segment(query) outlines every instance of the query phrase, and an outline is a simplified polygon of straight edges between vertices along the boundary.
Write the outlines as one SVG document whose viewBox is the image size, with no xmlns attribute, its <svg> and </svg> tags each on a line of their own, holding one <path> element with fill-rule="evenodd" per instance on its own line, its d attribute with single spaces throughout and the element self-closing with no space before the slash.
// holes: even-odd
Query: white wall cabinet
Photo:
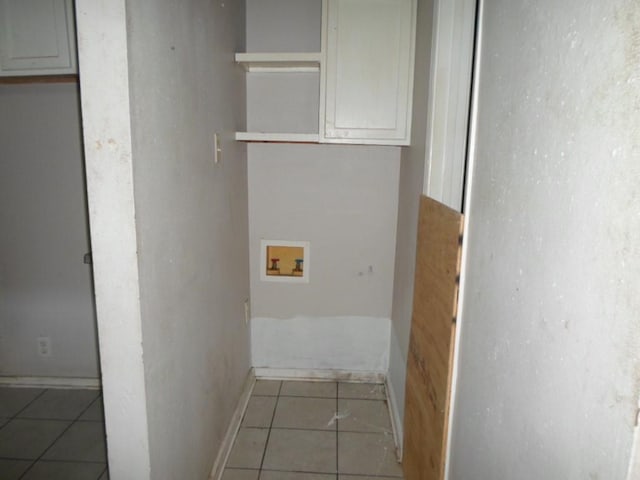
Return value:
<svg viewBox="0 0 640 480">
<path fill-rule="evenodd" d="M 72 0 L 0 0 L 0 76 L 27 76 L 73 74 L 77 73 L 75 26 Z"/>
<path fill-rule="evenodd" d="M 260 131 L 237 132 L 236 140 L 403 145 L 410 144 L 415 31 L 416 0 L 324 0 L 322 4 L 322 30 L 321 51 L 308 53 L 238 53 L 236 59 L 253 77 L 249 78 L 248 85 L 253 85 L 247 97 L 248 126 L 259 125 Z M 318 89 L 310 94 L 309 102 L 315 103 L 318 121 L 312 132 L 287 131 L 292 122 L 286 115 L 301 115 L 301 109 L 311 111 L 305 102 L 296 99 L 297 107 L 287 105 L 288 98 L 309 87 L 302 87 L 304 79 L 300 72 L 318 72 L 319 76 Z M 272 87 L 264 87 L 256 99 L 254 79 Z M 278 75 L 275 80 L 257 79 L 256 73 Z M 310 125 L 308 118 L 300 119 L 300 125 Z M 286 85 L 281 93 L 273 83 Z M 299 88 L 286 82 L 298 82 Z"/>
<path fill-rule="evenodd" d="M 323 47 L 324 59 L 321 83 L 325 90 L 321 94 L 321 141 L 343 143 L 362 143 L 406 145 L 410 144 L 410 133 L 415 35 L 415 18 L 416 4 L 414 0 L 327 0 L 327 10 L 323 19 L 324 27 Z"/>
</svg>

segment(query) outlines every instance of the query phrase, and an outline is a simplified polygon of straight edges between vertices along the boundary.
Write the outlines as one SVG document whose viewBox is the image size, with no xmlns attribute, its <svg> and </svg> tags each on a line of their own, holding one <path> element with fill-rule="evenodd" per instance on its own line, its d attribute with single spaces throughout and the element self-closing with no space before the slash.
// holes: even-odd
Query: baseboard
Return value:
<svg viewBox="0 0 640 480">
<path fill-rule="evenodd" d="M 221 480 L 227 460 L 230 454 L 238 432 L 253 389 L 255 384 L 256 376 L 253 369 L 251 369 L 245 381 L 241 395 L 220 448 L 217 455 L 209 480 Z"/>
<path fill-rule="evenodd" d="M 97 378 L 65 377 L 46 377 L 24 376 L 0 376 L 0 386 L 19 387 L 31 387 L 57 389 L 101 389 L 101 380 Z"/>
<path fill-rule="evenodd" d="M 396 451 L 398 462 L 402 462 L 403 446 L 403 426 L 397 403 L 397 396 L 393 387 L 387 378 L 385 382 L 385 389 L 387 397 L 387 403 L 389 411 L 394 439 L 396 447 Z"/>
<path fill-rule="evenodd" d="M 327 369 L 286 369 L 257 367 L 254 369 L 256 378 L 263 379 L 285 380 L 289 379 L 317 381 L 329 380 L 338 381 L 368 383 L 384 383 L 386 378 L 386 374 L 380 372 L 354 371 Z"/>
</svg>

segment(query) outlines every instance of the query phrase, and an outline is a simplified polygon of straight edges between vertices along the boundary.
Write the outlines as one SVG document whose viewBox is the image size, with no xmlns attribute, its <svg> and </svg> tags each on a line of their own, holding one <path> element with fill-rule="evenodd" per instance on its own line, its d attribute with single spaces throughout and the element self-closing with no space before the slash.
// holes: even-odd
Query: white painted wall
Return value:
<svg viewBox="0 0 640 480">
<path fill-rule="evenodd" d="M 79 2 L 77 6 L 89 198 L 96 271 L 96 288 L 111 479 L 144 479 L 207 478 L 233 414 L 250 367 L 249 332 L 244 322 L 244 301 L 249 294 L 246 148 L 230 140 L 234 131 L 244 127 L 244 73 L 233 61 L 233 52 L 244 49 L 244 10 L 241 2 L 204 3 L 193 1 L 184 3 Z M 222 133 L 222 162 L 215 166 L 213 162 L 213 131 Z"/>
<path fill-rule="evenodd" d="M 324 368 L 386 371 L 395 245 L 400 148 L 395 147 L 253 144 L 249 146 L 249 197 L 253 365 L 257 367 Z M 260 239 L 310 241 L 310 279 L 308 284 L 260 282 Z M 385 350 L 372 355 L 372 345 L 386 345 Z M 363 316 L 371 320 L 370 328 L 362 328 Z M 346 343 L 335 338 L 342 335 L 353 340 Z M 323 321 L 336 328 L 316 327 Z M 287 345 L 296 337 L 304 344 Z M 264 331 L 272 325 L 272 333 Z"/>
<path fill-rule="evenodd" d="M 432 35 L 434 1 L 419 1 L 417 12 L 416 51 L 414 79 L 412 134 L 412 145 L 402 150 L 400 169 L 398 213 L 393 292 L 392 324 L 390 342 L 390 359 L 387 383 L 392 402 L 395 424 L 402 434 L 404 409 L 406 369 L 412 313 L 419 202 L 423 189 L 423 179 L 429 153 L 428 128 L 428 100 L 429 96 Z M 402 435 L 398 435 L 398 441 L 402 443 Z"/>
<path fill-rule="evenodd" d="M 632 0 L 551 2 L 499 1 L 485 2 L 478 93 L 477 128 L 469 203 L 460 357 L 449 479 L 626 479 L 638 396 L 640 340 L 638 282 L 640 275 L 640 105 L 640 48 L 638 32 L 640 4 Z"/>
<path fill-rule="evenodd" d="M 381 372 L 387 371 L 398 187 L 399 148 L 352 146 L 251 144 L 248 149 L 249 177 L 252 337 L 252 362 L 255 367 L 286 369 L 314 369 Z M 276 132 L 318 132 L 319 74 L 251 74 L 248 79 L 247 110 L 249 129 Z M 320 52 L 322 0 L 247 0 L 247 51 L 296 51 Z M 311 241 L 310 283 L 306 284 L 260 282 L 260 239 Z"/>
<path fill-rule="evenodd" d="M 244 71 L 234 63 L 234 52 L 244 50 L 245 14 L 243 2 L 175 2 L 169 0 L 153 3 L 129 2 L 127 11 L 134 177 L 140 272 L 140 293 L 151 468 L 151 479 L 205 479 L 210 471 L 237 404 L 250 366 L 249 329 L 244 320 L 244 303 L 249 294 L 247 180 L 246 147 L 233 141 L 232 132 L 244 129 Z M 220 132 L 222 141 L 222 161 L 213 165 L 213 132 Z"/>
<path fill-rule="evenodd" d="M 81 97 L 89 214 L 94 264 L 94 277 L 110 479 L 119 480 L 134 478 L 142 480 L 150 480 L 149 441 L 143 361 L 138 261 L 138 247 L 134 198 L 126 14 L 125 0 L 79 0 L 76 4 L 76 16 L 81 87 Z"/>
<path fill-rule="evenodd" d="M 0 85 L 0 235 L 0 376 L 82 377 L 96 379 L 98 375 L 97 342 L 93 299 L 91 266 L 83 264 L 83 255 L 90 250 L 89 245 L 79 110 L 78 86 L 73 84 Z M 36 337 L 50 337 L 52 349 L 50 357 L 40 357 L 37 350 Z"/>
</svg>

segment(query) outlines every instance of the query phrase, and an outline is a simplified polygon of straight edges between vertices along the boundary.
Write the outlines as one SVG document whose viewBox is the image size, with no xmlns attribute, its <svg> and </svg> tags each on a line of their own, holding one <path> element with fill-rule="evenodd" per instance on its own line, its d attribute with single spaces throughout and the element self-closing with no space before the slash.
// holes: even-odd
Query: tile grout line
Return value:
<svg viewBox="0 0 640 480">
<path fill-rule="evenodd" d="M 84 408 L 71 422 L 53 441 L 42 453 L 38 458 L 34 460 L 32 464 L 27 468 L 19 478 L 20 479 L 24 478 L 27 473 L 35 466 L 37 462 L 41 460 L 42 458 L 57 442 L 78 420 L 90 407 L 101 395 L 101 392 L 97 397 Z M 69 421 L 67 420 L 57 420 L 60 421 Z M 70 463 L 76 463 L 71 461 Z"/>
<path fill-rule="evenodd" d="M 106 427 L 104 417 L 104 413 L 103 414 L 102 423 L 105 430 L 105 466 L 101 473 L 96 477 L 96 480 L 100 480 L 105 473 L 108 472 L 108 458 L 106 450 L 107 447 L 106 442 Z M 80 417 L 90 409 L 94 404 L 102 399 L 102 389 L 100 389 L 100 393 L 93 402 L 90 403 L 87 407 L 78 417 L 74 423 L 78 422 L 91 421 L 96 421 L 94 420 L 80 420 Z M 101 463 L 100 461 L 95 463 Z M 104 412 L 104 407 L 102 411 Z"/>
<path fill-rule="evenodd" d="M 11 420 L 18 419 L 18 415 L 25 410 L 30 406 L 37 400 L 46 393 L 49 389 L 43 389 L 43 391 L 35 397 L 29 402 L 21 409 L 12 416 L 9 420 Z"/>
<path fill-rule="evenodd" d="M 275 427 L 275 426 L 271 429 L 275 430 L 296 431 L 323 432 L 330 433 L 332 430 L 324 428 L 291 427 Z M 340 433 L 346 433 L 362 435 L 369 435 L 373 434 L 376 435 L 381 434 L 383 435 L 389 433 L 390 431 L 386 429 L 383 431 L 381 426 L 379 430 L 346 430 L 340 430 Z M 244 427 L 256 430 L 268 430 L 270 427 Z"/>
<path fill-rule="evenodd" d="M 73 463 L 91 465 L 102 465 L 105 463 L 100 461 L 78 460 L 65 460 L 53 459 L 44 460 L 48 463 Z M 29 462 L 33 460 L 27 458 L 13 457 L 1 457 L 0 460 L 19 461 L 25 462 Z"/>
<path fill-rule="evenodd" d="M 271 433 L 271 429 L 272 429 L 280 397 L 280 393 L 281 393 L 284 381 L 280 381 L 280 384 L 278 388 L 278 395 L 276 396 L 276 400 L 273 411 L 272 416 L 267 435 L 259 468 L 258 473 L 258 480 L 262 476 L 261 473 L 262 473 L 263 465 L 265 460 L 267 448 Z"/>
<path fill-rule="evenodd" d="M 316 399 L 320 399 L 331 400 L 335 398 L 334 396 L 328 396 L 308 395 L 288 395 L 284 394 L 286 395 L 280 395 L 280 397 L 287 398 L 295 398 Z"/>
<path fill-rule="evenodd" d="M 42 389 L 42 391 L 34 397 L 31 401 L 27 402 L 24 406 L 11 416 L 7 417 L 7 421 L 0 429 L 6 427 L 12 421 L 18 419 L 18 415 L 32 404 L 42 396 L 43 396 L 48 389 Z M 30 470 L 37 460 L 25 459 L 21 459 L 20 460 L 31 461 L 31 463 L 27 469 L 24 473 L 29 470 Z"/>
<path fill-rule="evenodd" d="M 26 409 L 32 404 L 46 393 L 50 389 L 43 389 L 41 393 L 37 395 L 21 409 L 17 412 L 10 419 L 7 423 L 7 426 L 11 420 L 18 419 L 18 415 Z M 27 469 L 23 473 L 19 478 L 23 478 L 30 469 L 34 466 L 38 459 L 34 459 L 31 463 Z"/>
</svg>

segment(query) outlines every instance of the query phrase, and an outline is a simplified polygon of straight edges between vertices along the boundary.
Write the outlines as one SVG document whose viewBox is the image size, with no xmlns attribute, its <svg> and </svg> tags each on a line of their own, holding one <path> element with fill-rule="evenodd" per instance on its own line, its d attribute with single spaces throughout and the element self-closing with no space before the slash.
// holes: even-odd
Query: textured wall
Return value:
<svg viewBox="0 0 640 480">
<path fill-rule="evenodd" d="M 96 290 L 105 398 L 110 474 L 113 479 L 204 479 L 208 476 L 234 412 L 250 367 L 249 330 L 244 321 L 244 302 L 249 292 L 246 147 L 231 140 L 233 132 L 244 127 L 244 74 L 234 61 L 234 52 L 244 50 L 244 2 L 78 2 L 79 44 L 92 235 L 96 256 Z M 221 133 L 222 161 L 215 165 L 213 132 Z"/>
<path fill-rule="evenodd" d="M 620 480 L 626 477 L 638 393 L 639 303 L 637 287 L 640 276 L 640 107 L 640 47 L 639 38 L 640 6 L 637 1 L 550 1 L 498 0 L 484 2 L 475 155 L 468 215 L 466 279 L 450 476 L 451 480 L 601 479 Z"/>
<path fill-rule="evenodd" d="M 134 177 L 140 272 L 140 292 L 152 479 L 207 478 L 240 396 L 240 392 L 250 367 L 249 331 L 244 319 L 244 301 L 249 297 L 247 181 L 246 146 L 233 140 L 232 132 L 244 128 L 244 71 L 234 64 L 234 52 L 244 50 L 245 16 L 243 2 L 210 2 L 194 0 L 180 3 L 169 1 L 150 3 L 131 2 L 128 6 Z M 221 133 L 222 159 L 216 166 L 213 162 L 213 132 Z"/>
<path fill-rule="evenodd" d="M 117 479 L 137 478 L 144 480 L 150 479 L 149 444 L 141 329 L 138 258 L 134 202 L 127 40 L 125 0 L 77 1 L 76 11 L 87 188 L 94 266 L 95 295 L 99 336 L 101 368 L 110 478 Z"/>
</svg>

